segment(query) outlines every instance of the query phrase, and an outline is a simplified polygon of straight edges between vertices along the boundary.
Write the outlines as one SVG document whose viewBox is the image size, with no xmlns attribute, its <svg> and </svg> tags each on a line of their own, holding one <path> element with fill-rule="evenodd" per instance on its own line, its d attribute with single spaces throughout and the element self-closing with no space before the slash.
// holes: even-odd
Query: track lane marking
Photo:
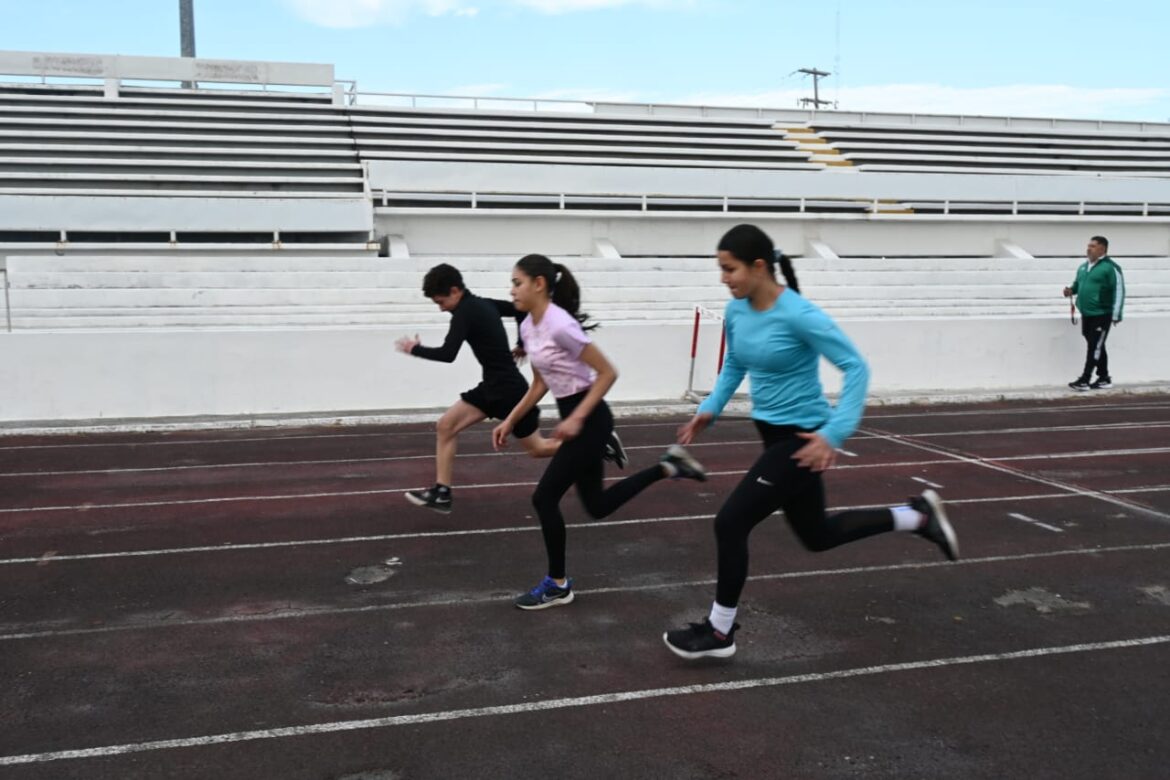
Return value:
<svg viewBox="0 0 1170 780">
<path fill-rule="evenodd" d="M 0 767 L 103 757 L 247 742 L 379 729 L 489 717 L 504 716 L 642 701 L 673 697 L 731 692 L 960 666 L 1006 662 L 1071 654 L 1102 652 L 1170 644 L 1170 634 L 1116 640 L 1031 648 L 1021 650 L 929 659 L 820 672 L 702 684 L 621 691 L 585 696 L 546 699 L 511 704 L 354 720 L 319 723 L 191 737 L 18 755 L 0 756 Z"/>
<path fill-rule="evenodd" d="M 429 538 L 437 538 L 531 532 L 539 529 L 535 525 L 443 531 L 427 531 L 298 540 L 244 543 L 226 543 L 215 545 L 92 553 L 62 554 L 58 550 L 53 551 L 52 562 L 59 562 L 159 556 L 213 552 L 227 552 L 334 545 Z M 606 520 L 567 524 L 566 528 L 579 529 L 604 528 L 617 526 L 685 521 L 714 518 L 714 514 L 696 514 L 622 520 Z M 1007 502 L 1019 502 L 1077 498 L 1065 492 L 971 498 L 948 498 L 945 503 L 955 505 Z M 0 559 L 0 566 L 32 563 L 43 564 L 47 562 L 43 555 L 38 557 L 23 557 Z M 884 508 L 890 504 L 865 504 L 861 505 L 826 507 L 827 512 Z M 1134 488 L 1116 491 L 1118 493 L 1170 492 L 1170 485 Z"/>
<path fill-rule="evenodd" d="M 417 484 L 391 488 L 383 488 L 358 491 L 327 491 L 308 493 L 232 496 L 195 499 L 176 499 L 142 502 L 86 503 L 82 504 L 0 508 L 0 514 L 66 511 L 87 511 L 99 509 L 133 508 L 209 504 L 242 501 L 268 501 L 378 495 L 401 493 Z M 1170 447 L 1101 451 L 1103 450 L 1050 454 L 1036 454 L 1009 456 L 988 459 L 966 455 L 958 456 L 947 450 L 930 445 L 920 445 L 920 449 L 942 455 L 940 459 L 837 465 L 835 471 L 856 469 L 892 468 L 963 463 L 982 465 L 1005 462 L 1091 458 L 1107 455 L 1113 457 L 1170 453 Z M 534 480 L 520 482 L 476 483 L 459 486 L 459 490 L 488 489 L 518 487 L 533 487 L 538 483 Z M 744 475 L 746 466 L 741 469 L 708 472 L 708 476 L 714 477 Z M 1028 473 L 1011 469 L 1002 469 L 1006 473 L 1037 481 L 1042 478 L 1023 476 Z M 604 482 L 615 482 L 625 478 L 617 475 L 606 478 Z"/>
<path fill-rule="evenodd" d="M 52 639 L 120 633 L 132 631 L 195 627 L 375 613 L 421 608 L 451 607 L 506 603 L 511 595 L 494 592 L 455 599 L 440 599 L 347 607 L 330 607 L 277 609 L 262 613 L 196 618 L 181 620 L 144 622 L 86 628 L 17 632 L 0 635 L 0 642 L 39 639 Z M 1098 556 L 1111 553 L 1148 552 L 1170 549 L 1170 542 L 1148 544 L 1090 548 L 967 558 L 952 562 L 944 560 L 786 572 L 748 576 L 748 582 L 766 582 L 770 581 L 956 567 L 963 567 L 1075 556 Z M 623 594 L 693 587 L 709 587 L 717 583 L 715 579 L 696 580 L 576 590 L 579 595 Z"/>
<path fill-rule="evenodd" d="M 1009 513 L 1008 516 L 1014 519 L 1022 521 L 1056 533 L 1063 533 L 1064 529 L 1059 528 L 1019 513 Z"/>
<path fill-rule="evenodd" d="M 1000 464 L 1008 458 L 994 459 L 986 459 L 973 456 L 958 450 L 906 440 L 904 437 L 875 429 L 868 431 L 877 436 L 885 436 L 887 440 L 900 443 L 906 446 L 939 455 L 949 455 L 957 461 L 974 464 L 992 470 L 1051 487 L 1067 491 L 1071 494 L 1093 498 L 1140 513 L 1163 522 L 1170 522 L 1170 515 L 1148 506 L 1119 498 L 1107 493 L 1039 476 Z M 1097 456 L 1105 455 L 1105 451 L 1098 451 Z M 1170 448 L 1155 448 L 1161 452 Z"/>
</svg>

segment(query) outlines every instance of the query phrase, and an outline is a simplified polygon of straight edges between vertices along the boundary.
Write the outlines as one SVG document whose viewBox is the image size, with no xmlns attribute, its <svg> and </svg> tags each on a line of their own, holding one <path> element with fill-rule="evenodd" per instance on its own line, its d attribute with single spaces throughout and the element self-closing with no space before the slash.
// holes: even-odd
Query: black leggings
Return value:
<svg viewBox="0 0 1170 780">
<path fill-rule="evenodd" d="M 888 509 L 847 511 L 826 518 L 824 489 L 821 474 L 800 466 L 790 457 L 807 441 L 796 436 L 800 429 L 789 426 L 777 426 L 754 421 L 764 440 L 765 450 L 725 502 L 716 516 L 714 527 L 717 543 L 718 571 L 716 602 L 726 607 L 736 607 L 748 574 L 748 537 L 754 527 L 778 509 L 782 509 L 786 520 L 806 549 L 819 552 L 872 535 L 893 530 L 893 516 Z"/>
<path fill-rule="evenodd" d="M 604 454 L 606 442 L 613 429 L 612 413 L 605 402 L 601 401 L 590 414 L 577 437 L 563 443 L 551 460 L 533 493 L 532 502 L 540 521 L 548 558 L 548 576 L 559 579 L 565 577 L 565 557 L 566 535 L 564 520 L 558 503 L 574 483 L 586 510 L 595 520 L 608 516 L 651 484 L 664 476 L 661 466 L 656 465 L 636 473 L 606 489 L 602 488 Z M 562 419 L 568 417 L 586 395 L 582 393 L 556 400 Z"/>
</svg>

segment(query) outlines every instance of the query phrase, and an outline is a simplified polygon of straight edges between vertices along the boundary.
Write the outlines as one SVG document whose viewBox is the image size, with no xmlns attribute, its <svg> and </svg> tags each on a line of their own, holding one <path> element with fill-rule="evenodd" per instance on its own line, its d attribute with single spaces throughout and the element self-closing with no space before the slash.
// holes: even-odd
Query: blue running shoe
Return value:
<svg viewBox="0 0 1170 780">
<path fill-rule="evenodd" d="M 528 592 L 520 595 L 514 599 L 515 607 L 526 610 L 537 610 L 571 603 L 574 598 L 571 579 L 567 579 L 565 586 L 559 586 L 554 579 L 546 576 L 538 585 Z"/>
</svg>

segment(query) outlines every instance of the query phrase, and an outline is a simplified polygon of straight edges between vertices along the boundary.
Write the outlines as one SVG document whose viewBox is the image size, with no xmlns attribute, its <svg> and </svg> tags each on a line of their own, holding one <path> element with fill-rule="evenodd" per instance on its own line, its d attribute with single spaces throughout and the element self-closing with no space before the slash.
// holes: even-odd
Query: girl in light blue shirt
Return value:
<svg viewBox="0 0 1170 780">
<path fill-rule="evenodd" d="M 722 506 L 715 520 L 718 566 L 716 597 L 708 617 L 701 623 L 664 634 L 666 645 L 676 654 L 687 659 L 733 656 L 738 601 L 747 577 L 749 535 L 754 527 L 779 509 L 806 549 L 818 552 L 879 533 L 896 530 L 913 531 L 937 544 L 951 561 L 958 558 L 958 544 L 938 494 L 929 489 L 906 505 L 885 509 L 847 511 L 828 517 L 821 473 L 834 465 L 837 450 L 856 429 L 863 413 L 870 369 L 851 341 L 821 309 L 801 296 L 789 258 L 776 254 L 771 239 L 758 227 L 744 224 L 731 229 L 720 241 L 717 257 L 723 281 L 733 296 L 724 310 L 728 353 L 712 394 L 700 406 L 696 415 L 679 429 L 678 442 L 687 445 L 719 415 L 746 375 L 751 381 L 752 418 L 761 435 L 765 450 Z M 827 401 L 819 380 L 819 365 L 822 355 L 844 373 L 843 388 L 836 408 Z M 777 261 L 785 282 L 779 282 L 774 274 Z"/>
</svg>

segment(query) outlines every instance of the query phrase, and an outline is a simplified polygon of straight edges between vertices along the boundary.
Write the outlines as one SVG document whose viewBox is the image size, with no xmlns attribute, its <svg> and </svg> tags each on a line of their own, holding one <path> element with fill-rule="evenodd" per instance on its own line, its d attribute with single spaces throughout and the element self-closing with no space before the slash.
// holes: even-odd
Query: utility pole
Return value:
<svg viewBox="0 0 1170 780">
<path fill-rule="evenodd" d="M 805 106 L 812 104 L 814 109 L 819 109 L 821 105 L 829 105 L 833 101 L 827 100 L 821 100 L 819 97 L 819 79 L 833 74 L 813 68 L 801 68 L 797 72 L 813 76 L 814 98 L 801 98 L 800 103 Z"/>
<path fill-rule="evenodd" d="M 196 57 L 195 42 L 195 32 L 193 4 L 194 0 L 179 0 L 180 31 L 181 43 L 181 57 L 192 58 Z M 185 81 L 181 83 L 184 88 L 190 89 L 195 87 L 194 82 Z"/>
</svg>

